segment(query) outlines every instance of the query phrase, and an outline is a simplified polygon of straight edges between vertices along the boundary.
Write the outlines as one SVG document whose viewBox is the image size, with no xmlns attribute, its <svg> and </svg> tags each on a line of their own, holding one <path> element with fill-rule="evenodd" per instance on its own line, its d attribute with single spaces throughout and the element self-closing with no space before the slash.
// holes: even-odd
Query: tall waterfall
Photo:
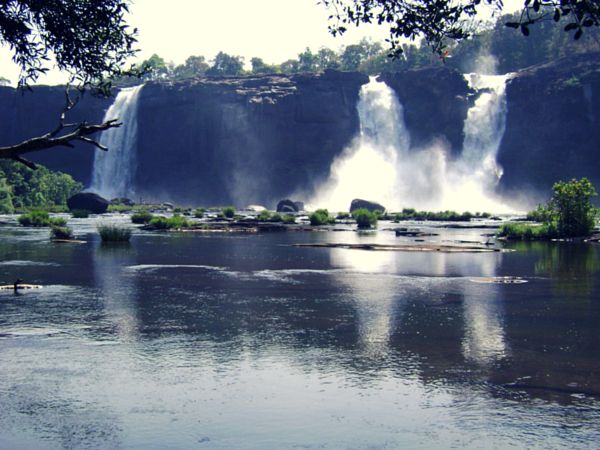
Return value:
<svg viewBox="0 0 600 450">
<path fill-rule="evenodd" d="M 136 168 L 137 124 L 137 101 L 143 85 L 122 89 L 117 95 L 114 102 L 104 116 L 104 121 L 117 118 L 124 124 L 118 128 L 112 128 L 102 132 L 100 139 L 100 143 L 108 148 L 108 152 L 99 151 L 95 152 L 92 180 L 89 190 L 95 192 L 108 199 L 119 197 L 130 197 L 134 195 L 133 180 Z"/>
<path fill-rule="evenodd" d="M 399 181 L 397 169 L 399 162 L 408 151 L 410 146 L 409 135 L 404 123 L 403 110 L 392 89 L 383 82 L 379 82 L 372 76 L 370 82 L 362 87 L 359 96 L 359 101 L 357 106 L 360 124 L 360 134 L 332 163 L 329 180 L 320 188 L 316 196 L 309 201 L 311 205 L 328 208 L 334 211 L 345 211 L 353 198 L 371 199 L 390 204 L 397 202 Z"/>
<path fill-rule="evenodd" d="M 505 85 L 507 76 L 495 76 L 471 74 L 466 77 L 471 87 L 479 92 L 479 96 L 468 112 L 464 125 L 464 139 L 461 157 L 451 160 L 443 143 L 433 142 L 427 148 L 411 149 L 409 133 L 404 122 L 403 109 L 391 88 L 373 77 L 361 90 L 357 107 L 360 121 L 360 135 L 332 163 L 329 179 L 309 202 L 313 206 L 326 207 L 333 211 L 346 211 L 354 197 L 380 202 L 390 210 L 412 207 L 420 209 L 441 210 L 507 212 L 511 209 L 496 199 L 492 191 L 502 174 L 501 168 L 496 164 L 496 156 L 504 132 L 506 113 Z"/>
</svg>

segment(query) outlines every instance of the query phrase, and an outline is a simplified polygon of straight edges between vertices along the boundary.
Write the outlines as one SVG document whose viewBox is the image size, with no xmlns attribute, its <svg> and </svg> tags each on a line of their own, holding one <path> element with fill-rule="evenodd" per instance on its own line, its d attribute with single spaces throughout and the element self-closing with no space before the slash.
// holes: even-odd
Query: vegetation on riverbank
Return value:
<svg viewBox="0 0 600 450">
<path fill-rule="evenodd" d="M 27 227 L 51 227 L 49 226 L 64 227 L 66 224 L 66 219 L 58 217 L 53 218 L 45 211 L 38 210 L 34 210 L 29 213 L 20 215 L 17 219 L 20 225 Z"/>
<path fill-rule="evenodd" d="M 33 170 L 21 164 L 6 160 L 0 160 L 0 214 L 11 214 L 17 211 L 26 211 L 34 209 L 58 212 L 63 212 L 67 210 L 66 202 L 69 197 L 83 190 L 83 184 L 74 180 L 71 176 L 65 173 L 52 171 L 39 164 L 37 169 Z"/>
<path fill-rule="evenodd" d="M 432 211 L 418 211 L 412 208 L 404 208 L 402 211 L 394 214 L 390 217 L 396 222 L 408 220 L 423 221 L 446 221 L 467 222 L 473 219 L 488 219 L 492 217 L 490 213 L 484 212 L 483 213 L 477 212 L 473 214 L 469 212 L 458 213 L 450 210 L 434 212 Z"/>
<path fill-rule="evenodd" d="M 552 197 L 546 205 L 539 205 L 535 210 L 528 213 L 527 218 L 531 220 L 540 221 L 542 225 L 516 224 L 512 223 L 503 225 L 498 232 L 498 236 L 513 240 L 546 240 L 560 238 L 587 237 L 593 232 L 600 211 L 591 203 L 591 199 L 597 195 L 595 188 L 586 177 L 580 180 L 573 179 L 567 182 L 561 181 L 554 184 Z"/>
</svg>

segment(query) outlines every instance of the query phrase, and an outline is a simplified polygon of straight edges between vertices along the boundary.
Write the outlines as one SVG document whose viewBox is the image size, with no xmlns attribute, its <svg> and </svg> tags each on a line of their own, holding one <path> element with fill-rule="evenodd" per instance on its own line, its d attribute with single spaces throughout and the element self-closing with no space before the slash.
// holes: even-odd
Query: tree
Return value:
<svg viewBox="0 0 600 450">
<path fill-rule="evenodd" d="M 567 182 L 558 182 L 553 185 L 553 196 L 548 206 L 557 223 L 559 235 L 564 237 L 583 236 L 589 235 L 594 227 L 596 218 L 596 210 L 591 202 L 591 198 L 597 195 L 594 187 L 590 181 L 586 177 L 579 180 L 573 179 Z"/>
<path fill-rule="evenodd" d="M 476 18 L 485 8 L 491 9 L 493 14 L 499 14 L 503 8 L 502 0 L 376 0 L 322 0 L 323 4 L 332 11 L 330 18 L 333 22 L 329 29 L 333 35 L 343 34 L 349 25 L 359 26 L 366 23 L 385 24 L 389 29 L 389 41 L 392 55 L 399 56 L 403 50 L 401 43 L 406 39 L 424 38 L 438 54 L 444 55 L 449 41 L 465 39 L 471 35 L 478 25 Z M 566 32 L 573 32 L 573 37 L 576 41 L 583 35 L 584 29 L 600 25 L 600 8 L 597 0 L 524 0 L 523 7 L 517 20 L 505 23 L 508 27 L 520 30 L 524 36 L 530 36 L 530 26 L 550 20 L 563 25 Z"/>
<path fill-rule="evenodd" d="M 317 67 L 315 62 L 317 62 L 316 57 L 308 47 L 303 52 L 298 55 L 298 71 L 303 72 L 315 72 Z"/>
<path fill-rule="evenodd" d="M 73 147 L 72 142 L 77 140 L 91 144 L 101 149 L 105 149 L 90 136 L 100 131 L 120 125 L 115 119 L 101 124 L 66 123 L 66 115 L 77 103 L 85 87 L 93 87 L 107 95 L 110 91 L 110 78 L 126 72 L 122 68 L 127 59 L 135 53 L 134 47 L 136 30 L 129 30 L 124 18 L 128 10 L 128 0 L 54 0 L 50 1 L 8 0 L 0 2 L 0 44 L 7 46 L 12 51 L 13 61 L 21 68 L 17 86 L 24 89 L 48 70 L 47 65 L 53 62 L 58 68 L 70 75 L 70 83 L 80 88 L 76 97 L 72 99 L 72 91 L 67 90 L 66 102 L 55 129 L 45 134 L 8 147 L 0 147 L 0 158 L 12 159 L 33 168 L 38 166 L 21 156 L 26 153 L 62 146 Z"/>
<path fill-rule="evenodd" d="M 223 52 L 219 52 L 215 57 L 213 61 L 213 65 L 207 70 L 206 74 L 210 76 L 231 76 L 240 75 L 243 71 L 243 57 L 239 56 L 233 56 Z"/>
</svg>

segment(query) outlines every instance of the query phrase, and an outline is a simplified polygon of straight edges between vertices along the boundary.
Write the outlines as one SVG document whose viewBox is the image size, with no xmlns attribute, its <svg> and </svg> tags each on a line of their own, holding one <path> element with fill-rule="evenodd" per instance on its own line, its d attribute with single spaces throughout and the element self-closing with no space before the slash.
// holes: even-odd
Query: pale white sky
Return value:
<svg viewBox="0 0 600 450">
<path fill-rule="evenodd" d="M 209 61 L 220 51 L 245 57 L 247 63 L 254 56 L 262 57 L 267 63 L 280 63 L 287 59 L 294 58 L 308 46 L 315 52 L 323 45 L 334 49 L 357 42 L 364 36 L 383 42 L 386 36 L 385 28 L 374 26 L 351 27 L 343 37 L 333 38 L 327 30 L 329 11 L 316 0 L 171 0 L 134 0 L 131 9 L 131 14 L 127 21 L 132 27 L 138 28 L 138 60 L 143 60 L 156 53 L 168 61 L 180 64 L 190 55 L 204 55 Z M 10 60 L 10 52 L 5 48 L 0 48 L 0 75 L 10 79 L 14 85 L 18 76 L 18 70 Z M 65 82 L 66 78 L 55 70 L 39 83 L 52 84 Z M 524 0 L 505 0 L 505 4 L 520 2 Z"/>
</svg>

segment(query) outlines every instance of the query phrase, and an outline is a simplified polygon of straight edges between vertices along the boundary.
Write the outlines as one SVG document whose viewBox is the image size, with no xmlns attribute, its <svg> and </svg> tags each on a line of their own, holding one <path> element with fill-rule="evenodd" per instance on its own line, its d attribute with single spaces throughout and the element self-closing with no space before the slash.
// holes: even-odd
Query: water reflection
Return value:
<svg viewBox="0 0 600 450">
<path fill-rule="evenodd" d="M 397 280 L 384 274 L 395 274 L 395 252 L 375 252 L 350 249 L 340 249 L 332 248 L 330 255 L 330 259 L 333 266 L 353 269 L 357 273 L 338 273 L 334 275 L 336 282 L 349 289 L 350 300 L 356 310 L 360 343 L 365 353 L 371 357 L 384 357 L 388 349 L 391 331 L 398 316 L 401 312 L 397 305 L 400 301 Z"/>
<path fill-rule="evenodd" d="M 116 334 L 120 338 L 127 341 L 136 340 L 139 334 L 139 324 L 136 300 L 136 287 L 135 278 L 123 268 L 136 263 L 135 252 L 129 243 L 107 244 L 99 243 L 95 251 L 93 261 L 95 280 L 106 317 L 114 325 Z"/>
</svg>

